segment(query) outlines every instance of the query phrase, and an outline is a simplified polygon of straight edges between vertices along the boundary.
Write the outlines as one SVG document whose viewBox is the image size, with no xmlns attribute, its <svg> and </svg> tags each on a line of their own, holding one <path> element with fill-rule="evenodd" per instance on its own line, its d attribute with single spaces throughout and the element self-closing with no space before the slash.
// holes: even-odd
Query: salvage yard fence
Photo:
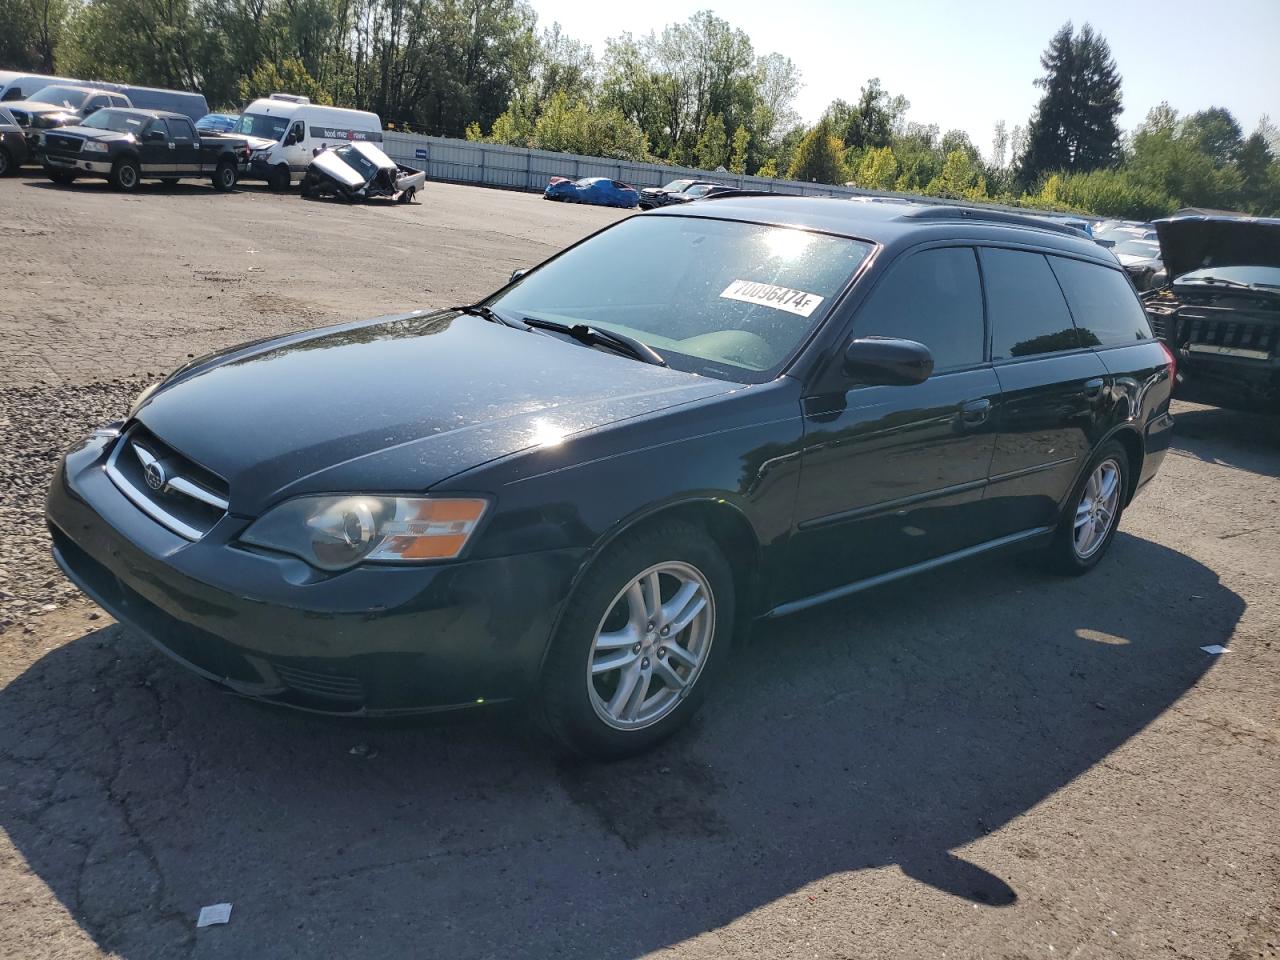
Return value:
<svg viewBox="0 0 1280 960">
<path fill-rule="evenodd" d="M 1036 214 L 1049 213 L 1030 209 L 864 189 L 712 171 L 660 164 L 592 157 L 488 143 L 406 133 L 389 130 L 384 132 L 382 147 L 392 160 L 427 171 L 427 179 L 510 189 L 541 192 L 551 177 L 558 176 L 576 180 L 585 177 L 606 177 L 628 183 L 638 189 L 659 186 L 678 178 L 708 179 L 741 189 L 800 196 L 844 197 L 876 196 L 934 204 L 944 203 Z"/>
</svg>

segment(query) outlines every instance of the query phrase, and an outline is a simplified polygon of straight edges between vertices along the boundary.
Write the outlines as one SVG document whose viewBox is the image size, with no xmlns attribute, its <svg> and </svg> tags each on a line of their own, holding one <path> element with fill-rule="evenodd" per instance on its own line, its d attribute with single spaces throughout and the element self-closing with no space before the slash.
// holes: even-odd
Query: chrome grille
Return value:
<svg viewBox="0 0 1280 960">
<path fill-rule="evenodd" d="M 79 153 L 84 143 L 83 138 L 49 133 L 44 135 L 46 149 L 50 149 L 66 153 Z"/>
<path fill-rule="evenodd" d="M 225 481 L 177 452 L 140 426 L 134 425 L 118 441 L 107 462 L 106 472 L 115 485 L 142 511 L 162 525 L 189 540 L 200 540 L 225 514 L 228 507 L 228 489 Z"/>
</svg>

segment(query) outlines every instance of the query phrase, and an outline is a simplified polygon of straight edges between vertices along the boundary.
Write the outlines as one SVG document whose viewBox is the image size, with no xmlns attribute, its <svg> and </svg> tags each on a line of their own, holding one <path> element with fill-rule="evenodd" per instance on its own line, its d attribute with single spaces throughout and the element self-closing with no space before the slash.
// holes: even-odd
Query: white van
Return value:
<svg viewBox="0 0 1280 960">
<path fill-rule="evenodd" d="M 265 179 L 274 190 L 286 189 L 303 176 L 317 149 L 352 141 L 381 142 L 383 138 L 380 118 L 375 113 L 312 104 L 306 97 L 278 93 L 253 102 L 243 111 L 235 132 L 272 141 L 270 146 L 257 149 L 252 154 L 249 173 L 240 179 Z"/>
</svg>

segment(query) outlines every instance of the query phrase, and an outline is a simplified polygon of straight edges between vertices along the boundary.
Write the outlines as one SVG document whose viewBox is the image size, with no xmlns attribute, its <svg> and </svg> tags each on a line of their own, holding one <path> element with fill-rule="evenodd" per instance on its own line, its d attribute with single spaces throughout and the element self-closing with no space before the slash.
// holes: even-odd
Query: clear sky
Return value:
<svg viewBox="0 0 1280 960">
<path fill-rule="evenodd" d="M 1009 129 L 1027 122 L 1040 92 L 1031 82 L 1042 73 L 1038 58 L 1055 31 L 1069 18 L 1078 26 L 1088 21 L 1108 40 L 1123 80 L 1123 129 L 1133 129 L 1151 107 L 1165 99 L 1182 114 L 1215 105 L 1230 109 L 1248 135 L 1264 113 L 1280 124 L 1280 0 L 1084 0 L 1059 4 L 987 0 L 876 0 L 738 0 L 705 4 L 661 0 L 585 4 L 578 0 L 530 0 L 542 27 L 558 20 L 568 34 L 591 45 L 599 57 L 608 38 L 629 30 L 639 36 L 686 18 L 703 5 L 748 34 L 757 53 L 781 52 L 799 65 L 805 82 L 796 106 L 805 121 L 815 121 L 832 98 L 855 99 L 867 78 L 878 76 L 889 93 L 905 95 L 911 104 L 908 120 L 966 130 L 984 155 L 989 152 L 995 122 L 1004 118 Z"/>
</svg>

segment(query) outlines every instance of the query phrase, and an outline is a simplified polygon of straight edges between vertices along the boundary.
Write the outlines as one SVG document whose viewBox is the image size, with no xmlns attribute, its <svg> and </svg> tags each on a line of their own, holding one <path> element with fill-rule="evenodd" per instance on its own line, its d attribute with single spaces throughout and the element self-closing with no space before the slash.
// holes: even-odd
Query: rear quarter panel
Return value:
<svg viewBox="0 0 1280 960">
<path fill-rule="evenodd" d="M 1142 460 L 1134 490 L 1139 489 L 1154 477 L 1170 446 L 1172 435 L 1173 419 L 1169 411 L 1173 385 L 1165 353 L 1158 340 L 1152 339 L 1125 346 L 1096 351 L 1109 373 L 1109 391 L 1114 409 L 1107 436 L 1114 436 L 1119 430 L 1128 429 L 1141 439 Z"/>
</svg>

